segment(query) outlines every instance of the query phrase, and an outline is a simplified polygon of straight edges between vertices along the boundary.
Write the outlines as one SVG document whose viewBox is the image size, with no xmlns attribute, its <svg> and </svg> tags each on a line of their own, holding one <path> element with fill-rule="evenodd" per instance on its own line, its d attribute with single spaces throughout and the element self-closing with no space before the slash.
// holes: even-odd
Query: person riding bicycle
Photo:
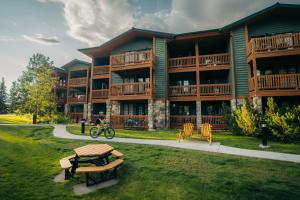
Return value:
<svg viewBox="0 0 300 200">
<path fill-rule="evenodd" d="M 106 121 L 103 115 L 103 112 L 99 112 L 99 115 L 97 119 L 96 120 L 96 124 L 97 128 L 103 128 L 106 122 Z"/>
</svg>

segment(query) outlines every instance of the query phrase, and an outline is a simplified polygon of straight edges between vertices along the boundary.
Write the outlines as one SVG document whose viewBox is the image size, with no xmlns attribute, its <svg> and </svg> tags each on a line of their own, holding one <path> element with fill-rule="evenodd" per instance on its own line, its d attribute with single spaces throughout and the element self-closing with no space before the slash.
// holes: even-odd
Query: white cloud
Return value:
<svg viewBox="0 0 300 200">
<path fill-rule="evenodd" d="M 26 35 L 22 35 L 22 38 L 28 41 L 29 41 L 45 45 L 58 45 L 60 42 L 56 36 L 49 37 L 47 36 L 42 35 L 44 34 L 39 34 L 37 33 L 32 36 Z"/>
<path fill-rule="evenodd" d="M 128 0 L 86 0 L 82 1 L 70 0 L 37 0 L 44 3 L 47 2 L 59 2 L 63 4 L 64 16 L 68 29 L 67 33 L 73 38 L 88 44 L 90 46 L 98 45 L 127 30 L 134 26 L 140 28 L 150 29 L 155 30 L 178 33 L 203 30 L 213 28 L 219 28 L 252 13 L 260 10 L 277 2 L 277 0 L 225 0 L 172 0 L 169 10 L 163 10 L 153 13 L 144 13 L 140 6 L 136 2 L 133 6 Z M 299 0 L 282 0 L 283 3 L 299 3 Z"/>
</svg>

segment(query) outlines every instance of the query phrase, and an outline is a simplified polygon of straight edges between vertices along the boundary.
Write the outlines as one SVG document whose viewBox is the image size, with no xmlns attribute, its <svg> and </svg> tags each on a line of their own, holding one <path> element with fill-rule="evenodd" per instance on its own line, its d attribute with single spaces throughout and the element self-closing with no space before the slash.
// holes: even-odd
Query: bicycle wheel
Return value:
<svg viewBox="0 0 300 200">
<path fill-rule="evenodd" d="M 90 136 L 93 138 L 97 138 L 98 136 L 98 128 L 96 127 L 92 127 L 90 130 Z"/>
<path fill-rule="evenodd" d="M 111 139 L 115 136 L 115 132 L 113 128 L 107 128 L 105 131 L 105 136 L 107 139 Z"/>
</svg>

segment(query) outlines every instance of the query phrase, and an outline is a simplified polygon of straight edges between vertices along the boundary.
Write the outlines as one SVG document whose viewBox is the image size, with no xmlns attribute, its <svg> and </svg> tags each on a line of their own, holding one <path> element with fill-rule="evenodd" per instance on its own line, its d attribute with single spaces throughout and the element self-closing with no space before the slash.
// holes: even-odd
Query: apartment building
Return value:
<svg viewBox="0 0 300 200">
<path fill-rule="evenodd" d="M 137 122 L 139 126 L 147 129 L 166 128 L 178 128 L 185 122 L 193 122 L 197 128 L 203 123 L 211 123 L 214 129 L 225 129 L 221 114 L 221 107 L 223 103 L 230 105 L 233 110 L 242 103 L 244 98 L 250 98 L 258 110 L 263 111 L 267 97 L 273 96 L 280 106 L 287 104 L 300 104 L 300 98 L 300 5 L 278 4 L 274 5 L 221 28 L 180 34 L 174 34 L 133 28 L 100 46 L 78 50 L 92 59 L 91 64 L 78 60 L 74 60 L 62 67 L 61 80 L 66 84 L 59 94 L 65 93 L 65 101 L 64 112 L 71 115 L 76 120 L 83 118 L 93 122 L 100 112 L 116 128 L 124 128 L 129 118 Z"/>
</svg>

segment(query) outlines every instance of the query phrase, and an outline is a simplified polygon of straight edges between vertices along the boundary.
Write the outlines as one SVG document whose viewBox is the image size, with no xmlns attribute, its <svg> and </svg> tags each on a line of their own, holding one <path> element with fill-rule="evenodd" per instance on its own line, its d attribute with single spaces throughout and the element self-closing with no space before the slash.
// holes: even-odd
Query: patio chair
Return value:
<svg viewBox="0 0 300 200">
<path fill-rule="evenodd" d="M 205 138 L 208 142 L 210 145 L 212 142 L 212 125 L 208 123 L 205 123 L 200 126 L 200 130 L 199 135 L 200 133 L 200 139 Z"/>
<path fill-rule="evenodd" d="M 184 123 L 183 126 L 182 130 L 180 130 L 180 133 L 178 135 L 178 139 L 177 139 L 179 143 L 182 139 L 183 140 L 188 137 L 191 137 L 193 133 L 194 125 L 193 123 Z"/>
</svg>

